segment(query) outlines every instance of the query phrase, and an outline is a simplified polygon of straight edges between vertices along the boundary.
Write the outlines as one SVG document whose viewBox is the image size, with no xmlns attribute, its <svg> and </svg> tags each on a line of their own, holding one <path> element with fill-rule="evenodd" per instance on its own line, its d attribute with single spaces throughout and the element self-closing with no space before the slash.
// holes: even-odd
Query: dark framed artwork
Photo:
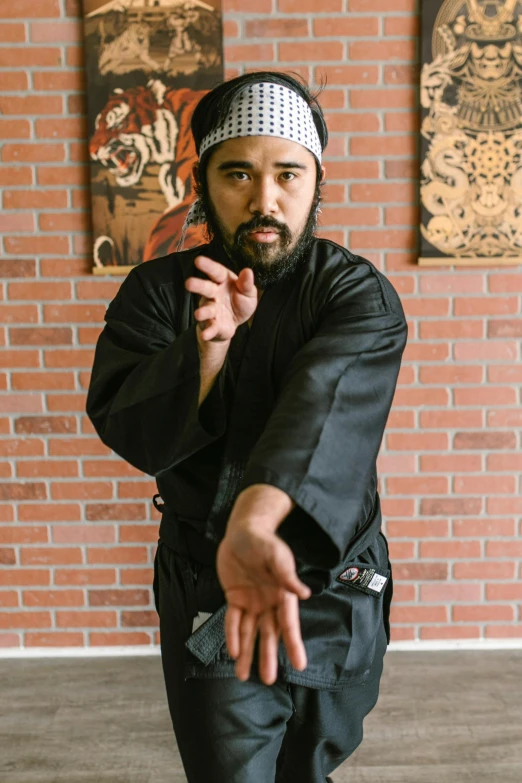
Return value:
<svg viewBox="0 0 522 783">
<path fill-rule="evenodd" d="M 93 227 L 93 274 L 125 274 L 135 265 L 176 250 L 187 211 L 193 200 L 191 173 L 196 154 L 190 131 L 190 121 L 194 107 L 205 93 L 224 78 L 221 0 L 84 0 L 84 11 Z M 203 241 L 202 228 L 191 228 L 187 234 L 186 246 Z"/>
<path fill-rule="evenodd" d="M 522 263 L 522 2 L 518 0 L 422 0 L 421 143 L 421 248 L 419 265 L 506 265 Z"/>
</svg>

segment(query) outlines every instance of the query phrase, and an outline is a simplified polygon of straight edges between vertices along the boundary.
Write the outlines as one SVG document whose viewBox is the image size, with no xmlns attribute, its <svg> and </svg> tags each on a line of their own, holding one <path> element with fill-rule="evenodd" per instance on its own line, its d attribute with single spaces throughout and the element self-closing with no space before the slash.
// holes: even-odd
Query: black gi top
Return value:
<svg viewBox="0 0 522 783">
<path fill-rule="evenodd" d="M 106 312 L 106 325 L 98 340 L 86 410 L 102 441 L 135 467 L 154 477 L 168 513 L 163 517 L 159 535 L 167 541 L 171 525 L 189 525 L 216 545 L 222 537 L 230 511 L 239 492 L 253 483 L 277 485 L 298 504 L 278 531 L 294 550 L 298 564 L 328 575 L 321 597 L 331 589 L 331 577 L 346 568 L 349 556 L 374 540 L 381 526 L 376 469 L 376 461 L 395 388 L 407 331 L 402 305 L 391 283 L 370 262 L 325 239 L 314 239 L 306 259 L 295 275 L 266 290 L 260 300 L 251 327 L 244 323 L 233 337 L 226 361 L 210 393 L 198 410 L 200 375 L 194 313 L 200 296 L 186 291 L 183 284 L 189 276 L 205 277 L 192 263 L 202 253 L 229 267 L 228 257 L 216 242 L 143 263 L 130 271 Z M 354 674 L 338 661 L 327 672 L 322 662 L 315 665 L 307 645 L 309 664 L 306 671 L 288 677 L 295 682 L 324 686 L 348 681 Z M 365 598 L 379 604 L 377 595 L 336 583 L 353 602 Z M 306 644 L 306 623 L 302 619 L 303 636 Z M 301 606 L 312 606 L 315 595 Z"/>
</svg>

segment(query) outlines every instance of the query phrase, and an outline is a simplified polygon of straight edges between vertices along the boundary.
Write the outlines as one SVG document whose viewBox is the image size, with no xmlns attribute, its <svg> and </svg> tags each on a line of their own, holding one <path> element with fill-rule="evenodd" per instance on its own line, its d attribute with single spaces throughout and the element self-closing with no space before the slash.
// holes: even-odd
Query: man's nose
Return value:
<svg viewBox="0 0 522 783">
<path fill-rule="evenodd" d="M 262 179 L 255 183 L 250 204 L 250 212 L 254 213 L 258 213 L 262 215 L 268 215 L 276 213 L 278 208 L 277 203 L 277 191 L 276 184 L 272 181 L 268 179 Z"/>
</svg>

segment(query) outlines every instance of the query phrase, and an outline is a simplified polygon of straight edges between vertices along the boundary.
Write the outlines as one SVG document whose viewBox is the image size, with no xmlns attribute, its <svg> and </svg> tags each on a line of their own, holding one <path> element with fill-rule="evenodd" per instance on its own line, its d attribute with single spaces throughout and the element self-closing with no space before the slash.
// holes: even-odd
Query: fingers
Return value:
<svg viewBox="0 0 522 783">
<path fill-rule="evenodd" d="M 196 256 L 194 263 L 196 267 L 205 273 L 214 282 L 219 284 L 225 282 L 231 275 L 234 280 L 237 276 L 223 265 L 205 256 Z"/>
<path fill-rule="evenodd" d="M 278 621 L 283 641 L 285 645 L 291 665 L 298 670 L 303 670 L 307 664 L 307 660 L 306 651 L 302 640 L 300 624 L 298 599 L 296 595 L 288 594 L 288 592 L 278 607 Z"/>
<path fill-rule="evenodd" d="M 245 681 L 249 678 L 252 663 L 255 640 L 257 633 L 257 616 L 244 612 L 240 624 L 239 636 L 240 640 L 240 649 L 236 664 L 236 675 L 240 680 Z"/>
<path fill-rule="evenodd" d="M 265 684 L 270 685 L 274 683 L 277 678 L 278 658 L 278 642 L 280 633 L 275 615 L 273 610 L 267 610 L 261 617 L 259 621 L 259 632 L 260 636 L 259 649 L 259 674 L 261 679 Z"/>
<path fill-rule="evenodd" d="M 213 320 L 216 316 L 216 307 L 212 304 L 202 306 L 194 311 L 194 316 L 197 321 Z"/>
<path fill-rule="evenodd" d="M 236 287 L 241 293 L 247 296 L 257 296 L 257 290 L 254 281 L 254 274 L 252 269 L 248 268 L 244 268 L 240 273 L 236 281 Z"/>
<path fill-rule="evenodd" d="M 185 287 L 187 291 L 201 295 L 208 299 L 214 299 L 216 296 L 217 288 L 216 283 L 212 282 L 209 280 L 202 279 L 195 277 L 190 277 L 185 282 Z"/>
<path fill-rule="evenodd" d="M 291 593 L 293 593 L 299 598 L 305 600 L 311 596 L 311 589 L 298 578 L 296 571 L 295 559 L 291 549 L 280 539 L 276 539 L 274 550 L 272 556 L 268 565 L 272 574 L 276 578 L 279 585 Z"/>
<path fill-rule="evenodd" d="M 229 654 L 233 659 L 237 659 L 240 651 L 240 640 L 239 631 L 242 614 L 241 608 L 229 606 L 225 616 L 225 632 L 227 648 Z"/>
</svg>

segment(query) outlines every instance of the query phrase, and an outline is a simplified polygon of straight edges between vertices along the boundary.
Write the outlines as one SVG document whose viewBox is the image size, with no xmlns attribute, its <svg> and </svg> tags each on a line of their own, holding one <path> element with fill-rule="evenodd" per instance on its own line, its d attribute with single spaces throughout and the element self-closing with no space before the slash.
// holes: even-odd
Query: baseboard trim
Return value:
<svg viewBox="0 0 522 783">
<path fill-rule="evenodd" d="M 134 657 L 157 656 L 161 653 L 158 645 L 129 646 L 93 647 L 43 647 L 21 648 L 0 648 L 0 659 L 31 659 L 54 658 L 90 658 L 113 657 Z M 388 652 L 419 652 L 467 650 L 476 651 L 522 650 L 522 638 L 512 638 L 514 639 L 460 640 L 392 641 L 388 648 Z"/>
</svg>

